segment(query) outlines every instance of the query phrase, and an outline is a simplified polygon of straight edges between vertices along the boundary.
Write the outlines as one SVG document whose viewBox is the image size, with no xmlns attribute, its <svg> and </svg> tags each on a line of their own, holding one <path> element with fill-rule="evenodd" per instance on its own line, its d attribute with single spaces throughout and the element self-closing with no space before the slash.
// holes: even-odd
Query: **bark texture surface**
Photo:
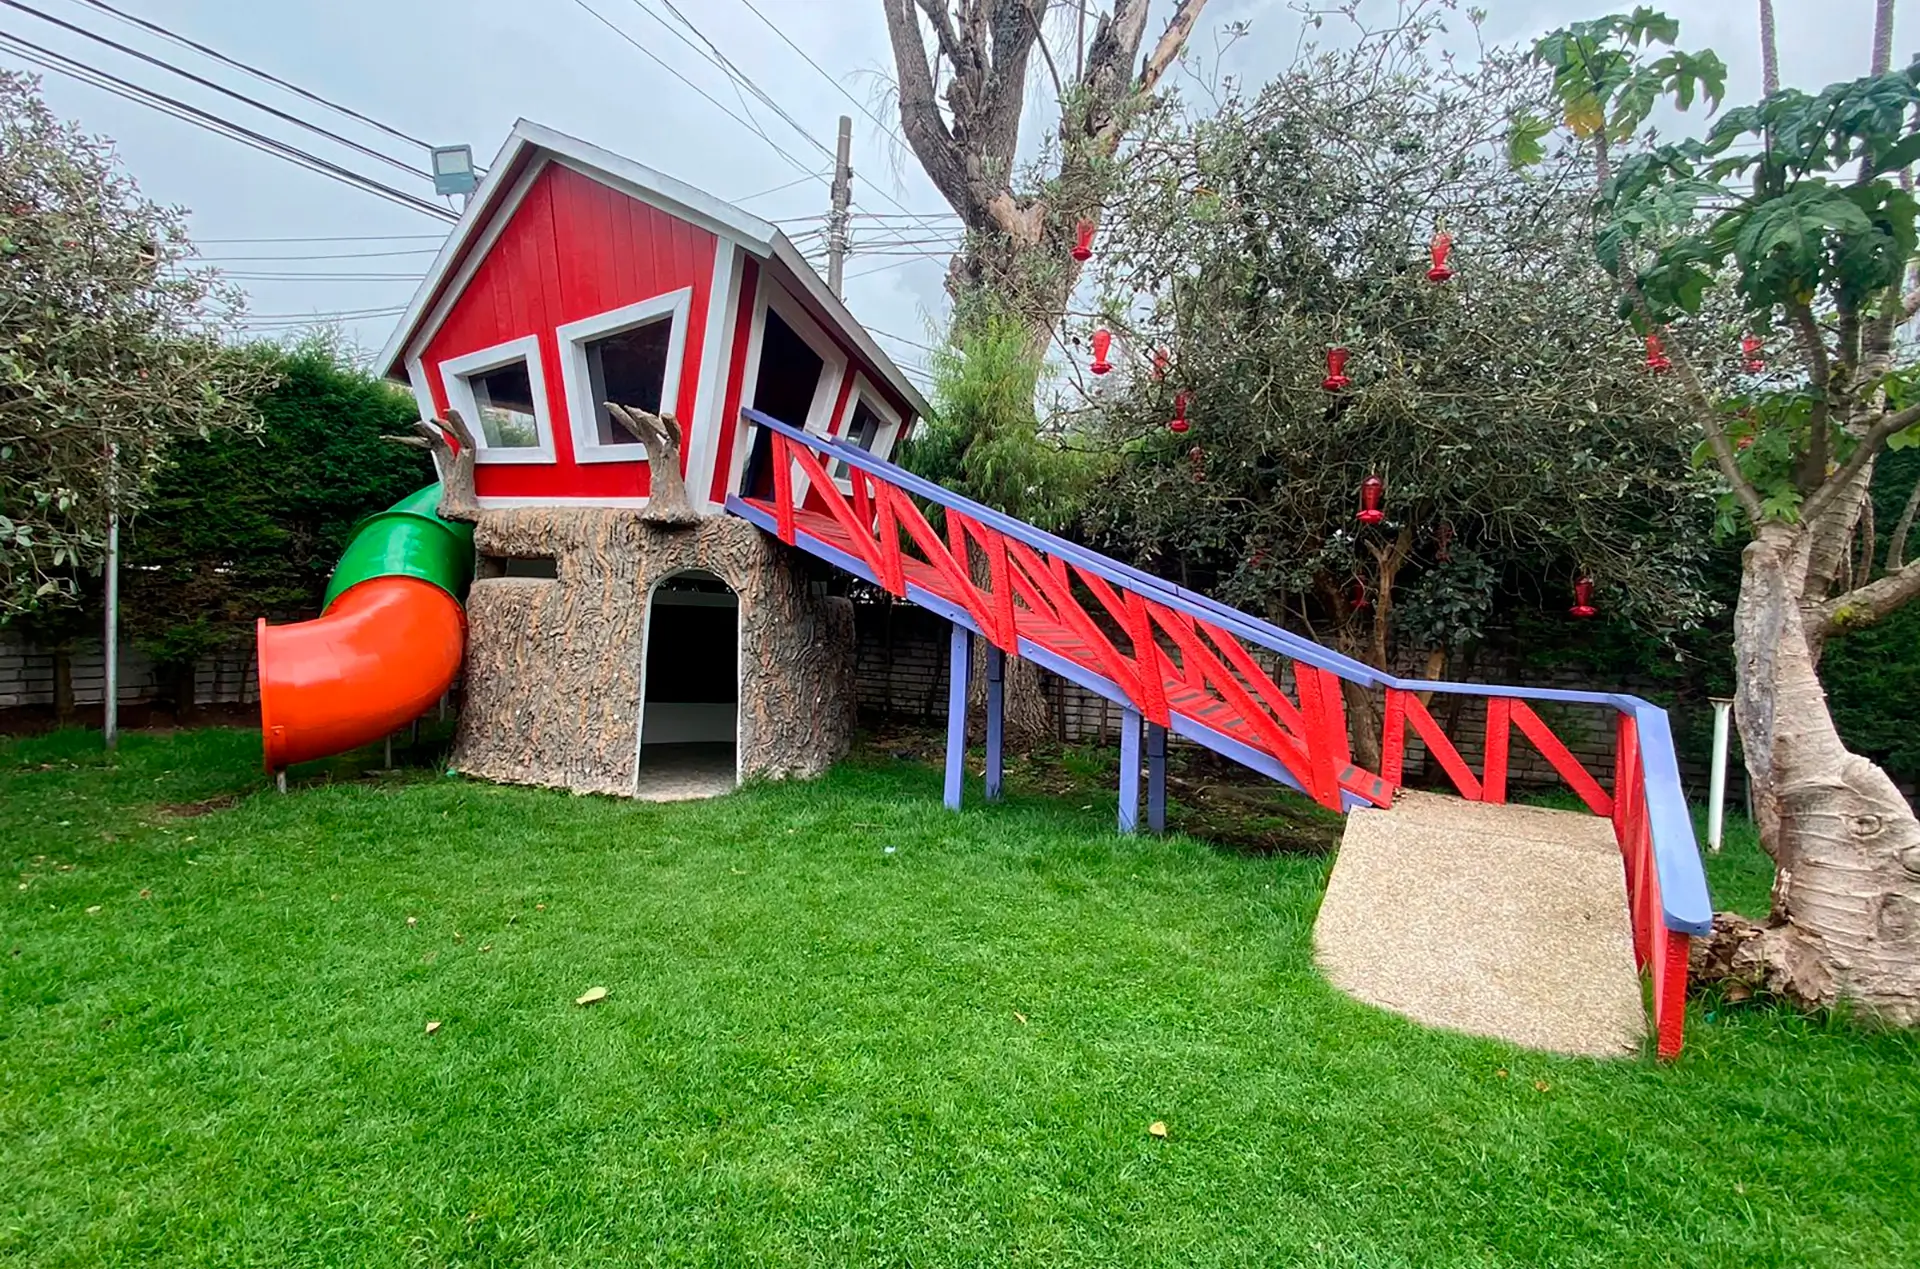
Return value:
<svg viewBox="0 0 1920 1269">
<path fill-rule="evenodd" d="M 650 524 L 638 510 L 588 508 L 532 508 L 477 512 L 475 540 L 481 557 L 554 558 L 556 579 L 480 577 L 470 592 L 466 692 L 452 763 L 457 770 L 486 779 L 627 796 L 636 789 L 648 600 L 655 583 L 687 569 L 704 569 L 723 579 L 739 598 L 740 711 L 737 742 L 742 776 L 817 776 L 848 750 L 854 722 L 853 615 L 847 601 L 812 595 L 798 556 L 744 521 L 716 517 L 685 528 Z"/>
<path fill-rule="evenodd" d="M 1878 766 L 1846 749 L 1833 725 L 1817 673 L 1818 640 L 1808 630 L 1803 598 L 1809 569 L 1819 570 L 1819 542 L 1793 526 L 1769 524 L 1746 549 L 1735 626 L 1737 682 L 1735 711 L 1753 784 L 1757 824 L 1776 865 L 1772 916 L 1765 926 L 1723 916 L 1696 964 L 1706 977 L 1726 978 L 1818 1008 L 1846 999 L 1890 1023 L 1920 1024 L 1920 823 L 1890 778 Z"/>
</svg>

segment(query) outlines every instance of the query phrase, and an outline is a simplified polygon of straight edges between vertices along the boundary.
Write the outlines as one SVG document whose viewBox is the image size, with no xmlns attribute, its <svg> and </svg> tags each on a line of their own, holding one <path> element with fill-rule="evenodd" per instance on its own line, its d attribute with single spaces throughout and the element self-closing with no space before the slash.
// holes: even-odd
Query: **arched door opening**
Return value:
<svg viewBox="0 0 1920 1269">
<path fill-rule="evenodd" d="M 739 620 L 738 597 L 720 578 L 702 570 L 688 570 L 661 580 L 650 594 L 646 622 L 642 712 L 636 796 L 644 800 L 666 801 L 713 796 L 731 790 L 737 782 L 737 739 L 739 696 L 738 639 Z"/>
</svg>

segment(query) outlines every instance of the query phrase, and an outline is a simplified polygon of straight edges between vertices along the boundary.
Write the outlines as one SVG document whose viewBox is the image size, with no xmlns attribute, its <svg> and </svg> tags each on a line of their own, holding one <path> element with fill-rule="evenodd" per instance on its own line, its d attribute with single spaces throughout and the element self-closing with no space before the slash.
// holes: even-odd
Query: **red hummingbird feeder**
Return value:
<svg viewBox="0 0 1920 1269">
<path fill-rule="evenodd" d="M 1646 350 L 1645 365 L 1652 372 L 1663 373 L 1671 369 L 1672 362 L 1665 352 L 1661 339 L 1657 334 L 1649 333 L 1645 340 Z"/>
<path fill-rule="evenodd" d="M 1589 619 L 1597 615 L 1597 609 L 1592 602 L 1594 583 L 1590 577 L 1582 576 L 1574 583 L 1574 605 L 1569 609 L 1570 615 L 1578 619 Z"/>
<path fill-rule="evenodd" d="M 1176 395 L 1174 403 L 1174 416 L 1167 424 L 1169 430 L 1176 434 L 1185 434 L 1189 429 L 1189 422 L 1187 418 L 1187 412 L 1189 401 L 1189 393 L 1182 391 Z"/>
<path fill-rule="evenodd" d="M 1453 275 L 1453 271 L 1448 267 L 1447 260 L 1450 253 L 1453 241 L 1450 234 L 1442 228 L 1435 232 L 1430 242 L 1429 249 L 1431 265 L 1426 275 L 1429 281 L 1437 284 L 1447 282 Z"/>
<path fill-rule="evenodd" d="M 1746 371 L 1750 373 L 1759 373 L 1765 370 L 1765 362 L 1761 355 L 1764 346 L 1761 338 L 1749 331 L 1741 340 L 1741 350 Z"/>
<path fill-rule="evenodd" d="M 1382 523 L 1386 518 L 1382 505 L 1384 494 L 1384 482 L 1378 475 L 1369 475 L 1362 483 L 1360 488 L 1361 504 L 1357 517 L 1362 524 L 1375 525 Z"/>
<path fill-rule="evenodd" d="M 1166 348 L 1155 348 L 1152 357 L 1152 369 L 1153 377 L 1157 380 L 1163 380 L 1170 364 L 1170 358 Z"/>
<path fill-rule="evenodd" d="M 1327 374 L 1322 383 L 1323 390 L 1332 392 L 1339 391 L 1350 386 L 1351 380 L 1343 371 L 1350 351 L 1344 347 L 1329 348 L 1326 355 Z"/>
<path fill-rule="evenodd" d="M 1085 263 L 1092 255 L 1091 244 L 1096 228 L 1094 222 L 1083 218 L 1077 223 L 1075 244 L 1070 253 L 1073 261 Z"/>
<path fill-rule="evenodd" d="M 1353 579 L 1352 588 L 1351 608 L 1356 613 L 1369 611 L 1372 607 L 1364 580 L 1357 576 Z"/>
<path fill-rule="evenodd" d="M 1113 365 L 1107 360 L 1113 336 L 1105 327 L 1096 330 L 1091 337 L 1093 359 L 1089 367 L 1090 372 L 1096 376 L 1105 375 L 1111 371 Z"/>
</svg>

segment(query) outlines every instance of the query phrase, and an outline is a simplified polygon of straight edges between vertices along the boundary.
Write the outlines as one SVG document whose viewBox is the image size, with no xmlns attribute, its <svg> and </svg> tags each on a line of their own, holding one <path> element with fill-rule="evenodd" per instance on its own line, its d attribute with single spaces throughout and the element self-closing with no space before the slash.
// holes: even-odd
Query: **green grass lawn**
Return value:
<svg viewBox="0 0 1920 1269">
<path fill-rule="evenodd" d="M 1312 969 L 1309 934 L 1328 860 L 1219 851 L 1193 840 L 1115 837 L 1108 806 L 1034 798 L 951 816 L 939 807 L 937 773 L 909 765 L 852 765 L 815 784 L 753 788 L 711 803 L 653 807 L 411 774 L 264 789 L 252 734 L 131 735 L 111 770 L 84 734 L 0 744 L 0 847 L 9 873 L 0 918 L 0 1265 L 653 1265 L 1912 1265 L 1920 1262 L 1920 1044 L 1759 1008 L 1690 1019 L 1688 1050 L 1676 1065 L 1558 1059 L 1426 1030 L 1341 998 Z M 572 1003 L 591 985 L 612 993 L 593 1008 Z"/>
</svg>

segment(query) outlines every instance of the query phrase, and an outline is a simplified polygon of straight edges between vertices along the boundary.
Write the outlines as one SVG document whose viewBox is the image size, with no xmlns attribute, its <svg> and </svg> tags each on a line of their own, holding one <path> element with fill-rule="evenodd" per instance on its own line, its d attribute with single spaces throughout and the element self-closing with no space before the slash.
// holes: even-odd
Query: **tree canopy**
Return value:
<svg viewBox="0 0 1920 1269">
<path fill-rule="evenodd" d="M 137 511 L 173 440 L 245 427 L 252 399 L 271 377 L 267 367 L 224 342 L 217 312 L 233 313 L 239 302 L 210 269 L 193 267 L 182 211 L 147 201 L 120 166 L 110 143 L 57 119 L 40 99 L 34 79 L 0 68 L 0 622 L 39 607 L 74 602 L 84 573 L 99 569 L 110 510 Z"/>
</svg>

